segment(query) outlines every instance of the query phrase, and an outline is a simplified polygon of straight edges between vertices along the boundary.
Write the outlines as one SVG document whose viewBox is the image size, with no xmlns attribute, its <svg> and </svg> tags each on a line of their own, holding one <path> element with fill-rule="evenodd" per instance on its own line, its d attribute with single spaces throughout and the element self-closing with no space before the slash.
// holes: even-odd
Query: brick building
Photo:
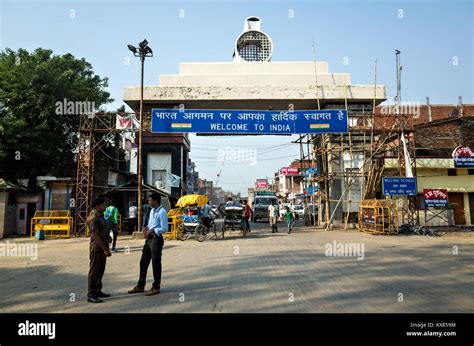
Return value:
<svg viewBox="0 0 474 346">
<path fill-rule="evenodd" d="M 414 118 L 414 140 L 416 151 L 416 168 L 418 196 L 417 201 L 417 207 L 420 211 L 420 223 L 424 224 L 429 212 L 425 210 L 422 195 L 423 189 L 436 188 L 448 190 L 448 196 L 449 208 L 446 212 L 444 224 L 449 223 L 457 225 L 474 225 L 474 168 L 456 168 L 452 154 L 455 148 L 462 145 L 474 148 L 474 105 L 432 105 L 430 106 L 421 106 L 419 116 Z M 394 171 L 398 165 L 396 158 L 388 156 L 383 159 L 385 171 L 389 173 Z"/>
</svg>

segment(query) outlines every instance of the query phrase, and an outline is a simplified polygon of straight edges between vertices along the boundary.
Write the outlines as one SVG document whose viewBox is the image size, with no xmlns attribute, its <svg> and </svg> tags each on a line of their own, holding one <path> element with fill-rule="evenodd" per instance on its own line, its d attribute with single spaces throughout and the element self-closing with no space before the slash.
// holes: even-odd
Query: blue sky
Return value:
<svg viewBox="0 0 474 346">
<path fill-rule="evenodd" d="M 90 62 L 96 73 L 109 78 L 109 90 L 115 100 L 108 108 L 113 110 L 120 106 L 124 86 L 137 85 L 139 81 L 139 63 L 126 48 L 127 43 L 135 44 L 146 36 L 156 56 L 146 61 L 145 85 L 157 85 L 159 74 L 177 74 L 179 62 L 198 62 L 231 61 L 234 41 L 242 29 L 244 18 L 253 15 L 263 19 L 262 30 L 270 35 L 274 44 L 273 61 L 312 61 L 311 39 L 315 36 L 317 61 L 329 61 L 330 72 L 349 72 L 353 84 L 373 84 L 373 60 L 378 59 L 378 83 L 387 86 L 389 97 L 393 98 L 395 91 L 395 49 L 402 50 L 402 100 L 424 102 L 428 95 L 432 103 L 455 103 L 461 94 L 465 103 L 474 103 L 473 70 L 474 52 L 473 1 L 435 1 L 415 0 L 405 1 L 376 0 L 370 1 L 299 1 L 136 1 L 128 0 L 92 1 L 24 1 L 0 0 L 0 47 L 33 49 L 40 47 L 52 49 L 56 54 L 71 53 Z M 213 162 L 217 152 L 210 150 L 228 145 L 238 148 L 259 150 L 257 166 L 224 163 L 220 185 L 228 189 L 244 192 L 254 179 L 272 175 L 275 170 L 288 164 L 292 154 L 299 155 L 299 148 L 288 144 L 292 138 L 284 136 L 212 138 L 192 136 L 192 155 L 205 178 L 214 179 L 221 165 Z M 281 149 L 270 152 L 266 150 L 287 143 Z"/>
</svg>

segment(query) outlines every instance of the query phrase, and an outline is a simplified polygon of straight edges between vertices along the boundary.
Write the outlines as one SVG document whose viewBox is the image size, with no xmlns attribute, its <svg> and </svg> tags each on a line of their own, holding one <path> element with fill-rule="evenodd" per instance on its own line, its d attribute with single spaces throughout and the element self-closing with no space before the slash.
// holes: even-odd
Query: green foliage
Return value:
<svg viewBox="0 0 474 346">
<path fill-rule="evenodd" d="M 79 114 L 57 113 L 58 103 L 70 102 L 93 103 L 96 108 L 113 101 L 107 91 L 108 80 L 94 74 L 92 67 L 85 59 L 76 59 L 72 54 L 53 55 L 52 51 L 39 48 L 32 53 L 20 48 L 17 52 L 8 49 L 0 52 L 0 177 L 14 181 L 19 178 L 35 178 L 39 175 L 73 176 L 75 171 L 74 154 L 78 138 Z"/>
</svg>

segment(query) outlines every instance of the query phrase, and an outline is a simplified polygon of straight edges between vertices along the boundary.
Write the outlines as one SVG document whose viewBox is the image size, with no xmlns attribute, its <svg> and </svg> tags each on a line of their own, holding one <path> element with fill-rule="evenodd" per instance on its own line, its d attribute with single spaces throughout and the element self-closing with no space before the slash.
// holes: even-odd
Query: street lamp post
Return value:
<svg viewBox="0 0 474 346">
<path fill-rule="evenodd" d="M 128 49 L 133 52 L 134 56 L 140 58 L 141 66 L 141 72 L 140 95 L 139 120 L 139 127 L 138 160 L 138 170 L 137 174 L 138 194 L 138 229 L 141 230 L 142 218 L 142 130 L 143 108 L 144 80 L 144 67 L 145 57 L 152 57 L 153 53 L 151 49 L 148 45 L 148 41 L 145 39 L 138 44 L 138 48 L 132 45 L 128 44 Z"/>
</svg>

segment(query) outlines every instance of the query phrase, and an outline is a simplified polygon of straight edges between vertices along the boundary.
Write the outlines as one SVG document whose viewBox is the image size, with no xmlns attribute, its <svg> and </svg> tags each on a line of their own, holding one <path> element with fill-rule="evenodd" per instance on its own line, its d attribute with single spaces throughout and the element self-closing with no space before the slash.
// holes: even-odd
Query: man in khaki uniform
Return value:
<svg viewBox="0 0 474 346">
<path fill-rule="evenodd" d="M 106 265 L 106 257 L 110 257 L 111 253 L 109 247 L 109 235 L 110 229 L 105 220 L 103 214 L 106 207 L 106 200 L 102 198 L 98 198 L 92 202 L 93 212 L 87 219 L 86 224 L 90 233 L 90 268 L 88 276 L 88 288 L 87 301 L 93 303 L 100 303 L 104 301 L 99 298 L 110 297 L 110 294 L 106 294 L 101 291 L 102 287 L 102 278 L 104 274 Z"/>
</svg>

